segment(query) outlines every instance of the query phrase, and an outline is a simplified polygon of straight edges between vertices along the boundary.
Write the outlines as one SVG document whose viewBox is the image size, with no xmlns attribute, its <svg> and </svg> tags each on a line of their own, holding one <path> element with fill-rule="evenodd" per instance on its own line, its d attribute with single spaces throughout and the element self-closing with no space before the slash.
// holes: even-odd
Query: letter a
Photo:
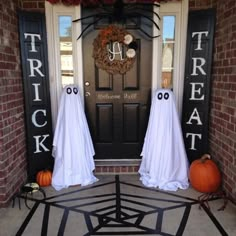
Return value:
<svg viewBox="0 0 236 236">
<path fill-rule="evenodd" d="M 192 124 L 192 120 L 196 120 L 197 121 L 197 125 L 202 125 L 202 123 L 198 112 L 197 108 L 194 108 L 194 109 L 189 120 L 186 124 Z"/>
</svg>

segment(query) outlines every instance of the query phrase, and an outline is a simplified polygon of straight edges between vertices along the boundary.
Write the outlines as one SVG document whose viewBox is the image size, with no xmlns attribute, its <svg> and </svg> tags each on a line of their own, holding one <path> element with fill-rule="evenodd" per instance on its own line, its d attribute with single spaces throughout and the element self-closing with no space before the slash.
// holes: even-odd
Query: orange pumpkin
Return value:
<svg viewBox="0 0 236 236">
<path fill-rule="evenodd" d="M 191 165 L 190 166 L 189 176 L 192 187 L 198 191 L 204 193 L 212 193 L 216 192 L 219 188 L 221 183 L 221 174 L 218 167 L 208 154 L 204 154 L 200 159 L 193 161 Z"/>
<path fill-rule="evenodd" d="M 51 185 L 52 176 L 52 172 L 49 170 L 44 170 L 40 171 L 37 173 L 36 180 L 40 187 L 41 186 L 43 187 Z"/>
</svg>

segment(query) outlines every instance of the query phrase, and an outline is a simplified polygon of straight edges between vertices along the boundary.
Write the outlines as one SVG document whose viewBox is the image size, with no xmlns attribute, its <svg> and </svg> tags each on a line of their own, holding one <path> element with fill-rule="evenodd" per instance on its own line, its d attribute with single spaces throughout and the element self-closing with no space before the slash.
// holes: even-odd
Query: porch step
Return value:
<svg viewBox="0 0 236 236">
<path fill-rule="evenodd" d="M 142 160 L 95 160 L 95 174 L 99 175 L 100 173 L 101 175 L 108 174 L 137 174 L 138 172 L 141 161 Z"/>
</svg>

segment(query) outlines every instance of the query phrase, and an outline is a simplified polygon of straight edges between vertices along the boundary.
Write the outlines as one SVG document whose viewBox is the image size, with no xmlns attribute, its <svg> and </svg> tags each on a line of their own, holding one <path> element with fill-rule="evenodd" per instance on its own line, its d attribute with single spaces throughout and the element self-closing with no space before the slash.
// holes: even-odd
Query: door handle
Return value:
<svg viewBox="0 0 236 236">
<path fill-rule="evenodd" d="M 87 87 L 91 85 L 90 84 L 87 80 L 85 83 L 85 87 L 86 85 Z"/>
<path fill-rule="evenodd" d="M 88 97 L 91 95 L 90 92 L 85 92 L 85 96 Z"/>
</svg>

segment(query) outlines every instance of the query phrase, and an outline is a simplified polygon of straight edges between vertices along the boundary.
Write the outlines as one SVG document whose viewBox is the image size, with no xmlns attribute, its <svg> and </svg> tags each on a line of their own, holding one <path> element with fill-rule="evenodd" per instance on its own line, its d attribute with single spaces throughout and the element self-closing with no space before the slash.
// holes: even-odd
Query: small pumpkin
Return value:
<svg viewBox="0 0 236 236">
<path fill-rule="evenodd" d="M 193 161 L 191 165 L 190 166 L 189 174 L 190 182 L 193 188 L 200 192 L 205 193 L 212 193 L 216 192 L 219 188 L 221 183 L 221 174 L 219 170 L 219 169 L 215 163 L 211 158 L 209 154 L 204 154 L 200 159 Z"/>
<path fill-rule="evenodd" d="M 42 170 L 38 172 L 36 176 L 36 180 L 39 185 L 39 186 L 43 187 L 52 185 L 51 184 L 52 178 L 52 172 L 49 170 Z"/>
</svg>

